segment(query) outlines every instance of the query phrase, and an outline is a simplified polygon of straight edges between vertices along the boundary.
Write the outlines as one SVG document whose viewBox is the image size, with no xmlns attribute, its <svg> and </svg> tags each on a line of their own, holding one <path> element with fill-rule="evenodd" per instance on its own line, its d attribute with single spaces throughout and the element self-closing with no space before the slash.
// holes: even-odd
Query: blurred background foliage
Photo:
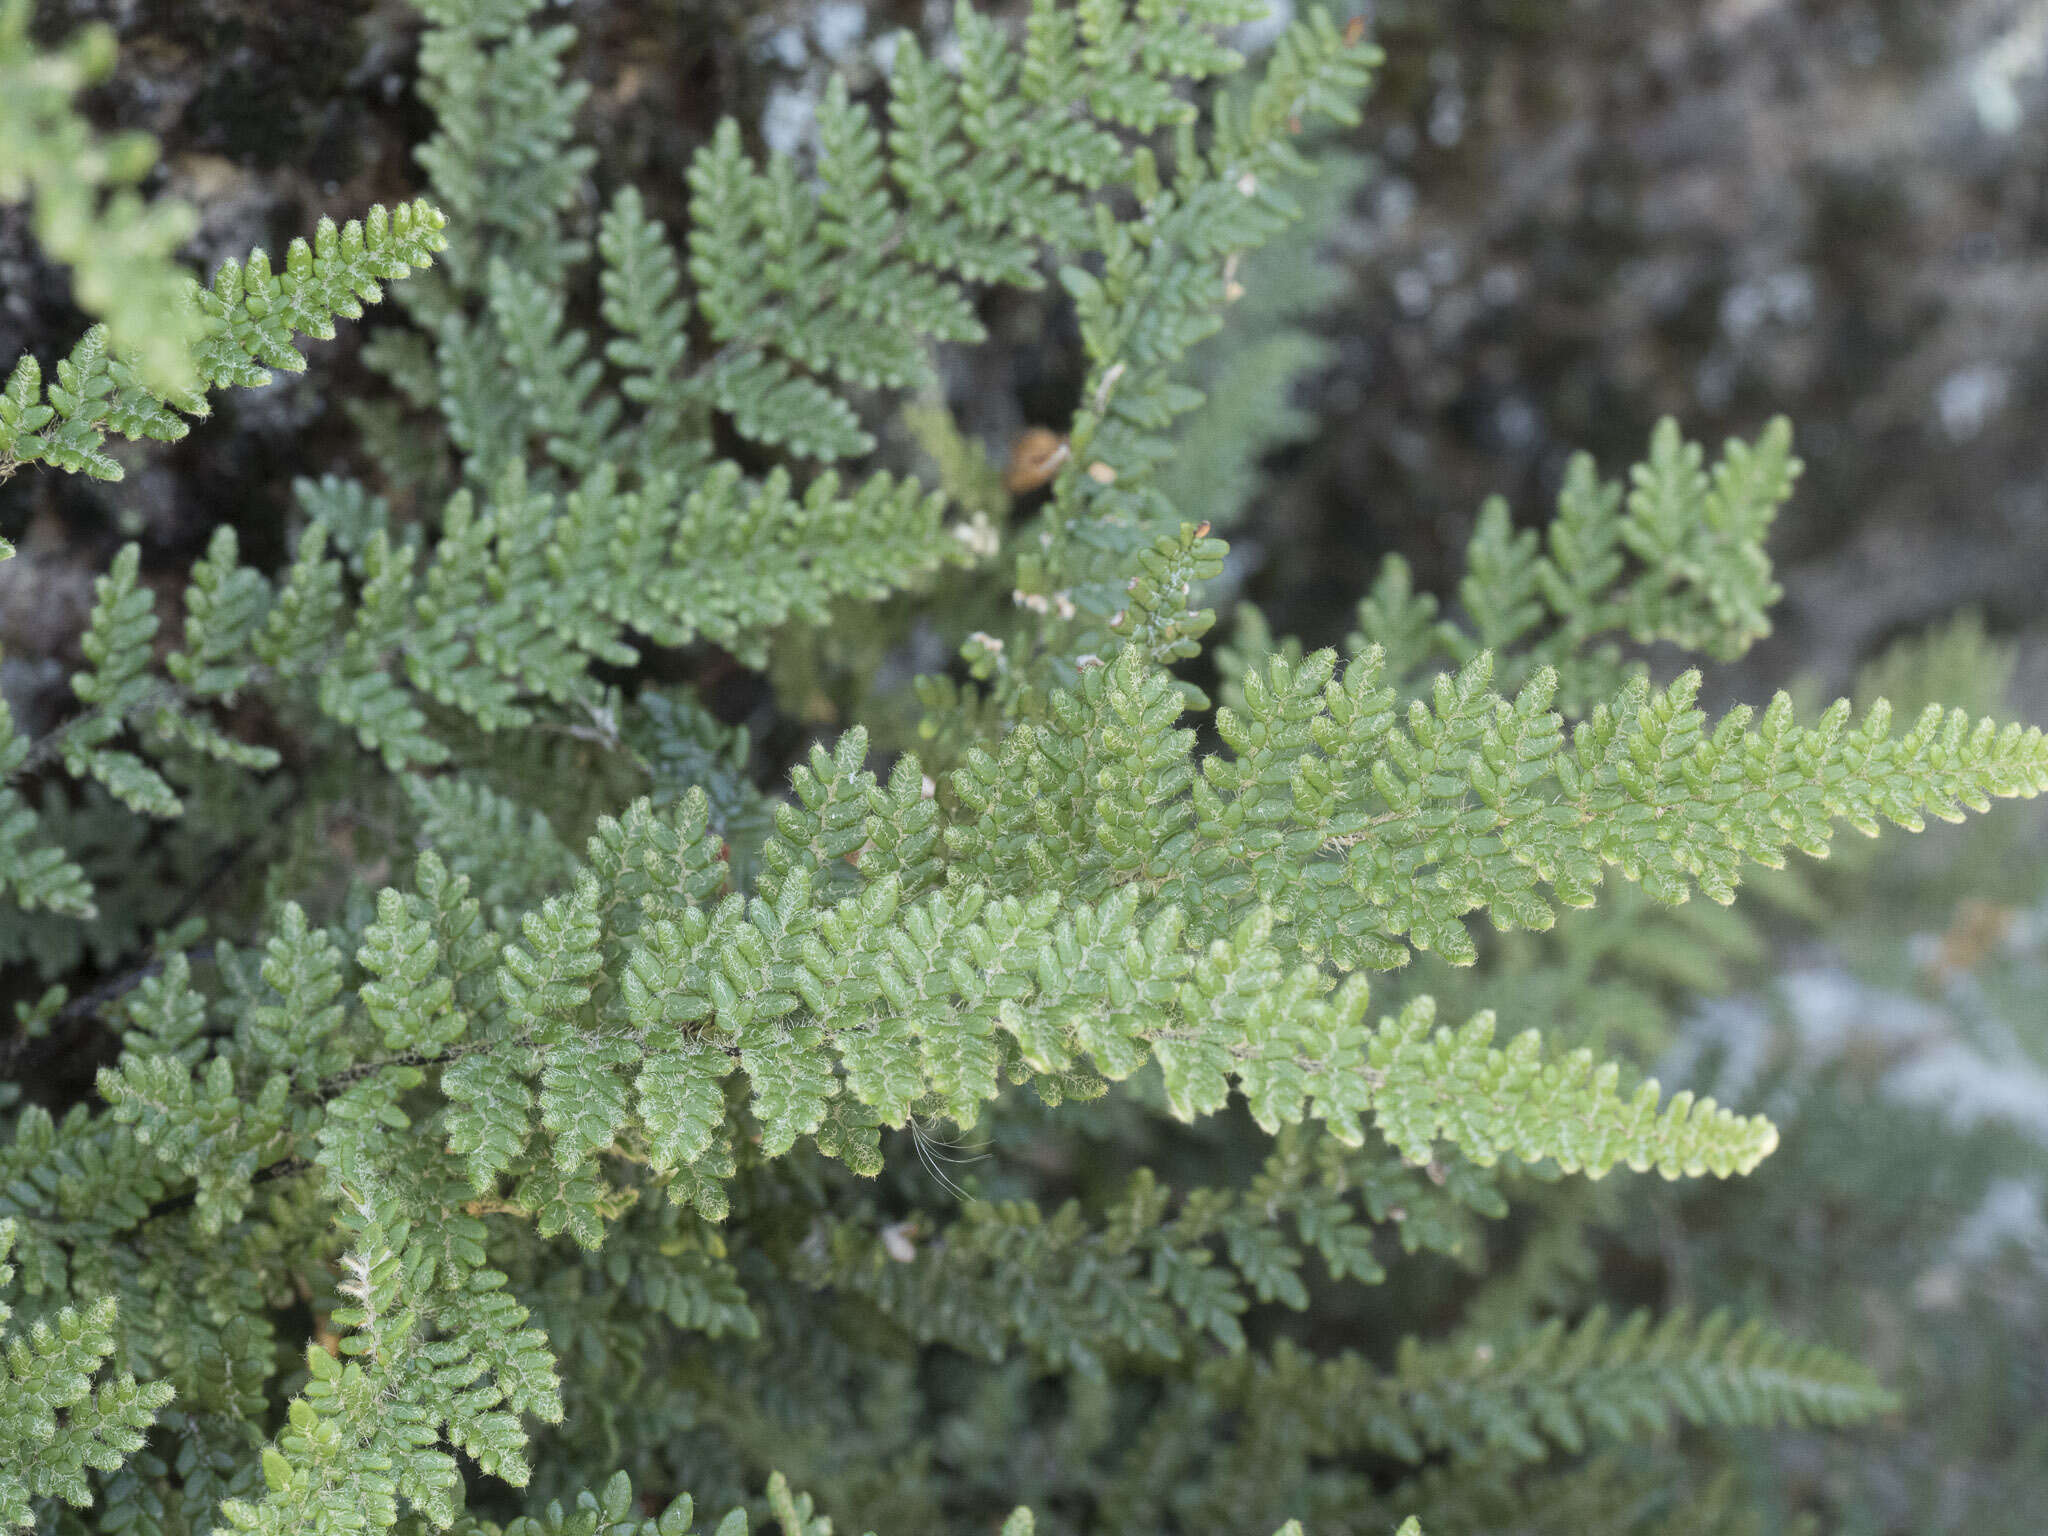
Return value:
<svg viewBox="0 0 2048 1536">
<path fill-rule="evenodd" d="M 1203 363 L 1219 401 L 1196 424 L 1179 478 L 1188 513 L 1237 523 L 1225 593 L 1257 601 L 1236 639 L 1340 643 L 1383 554 L 1401 553 L 1425 590 L 1447 590 L 1484 495 L 1505 492 L 1523 523 L 1541 522 L 1571 449 L 1589 448 L 1610 473 L 1634 458 L 1662 413 L 1708 443 L 1790 414 L 1808 470 L 1773 543 L 1786 596 L 1773 637 L 1713 680 L 1726 694 L 1884 692 L 1904 707 L 1928 696 L 2048 722 L 2048 201 L 2048 7 L 2035 0 L 1393 0 L 1362 6 L 1390 60 L 1363 128 L 1335 143 L 1313 232 L 1245 273 L 1246 299 Z M 1758 1176 L 1726 1187 L 1618 1181 L 1551 1192 L 1488 1237 L 1489 1282 L 1444 1261 L 1346 1304 L 1403 1311 L 1471 1291 L 1483 1306 L 1577 1312 L 1594 1293 L 1618 1304 L 1737 1302 L 1871 1361 L 1909 1401 L 1896 1419 L 1850 1436 L 1786 1434 L 1725 1446 L 1762 1529 L 2035 1533 L 2048 1492 L 2048 865 L 2039 816 L 2024 811 L 1770 880 L 1741 914 L 1617 899 L 1541 937 L 1494 942 L 1475 972 L 1419 964 L 1390 991 L 1435 990 L 1452 1013 L 1482 1003 L 1777 1118 L 1785 1143 Z M 164 159 L 144 189 L 198 210 L 186 255 L 198 266 L 417 191 L 416 20 L 394 0 L 41 0 L 36 35 L 52 43 L 91 20 L 114 27 L 121 67 L 87 99 L 96 126 L 156 134 Z M 123 537 L 144 541 L 149 579 L 173 587 L 223 518 L 258 561 L 278 556 L 292 476 L 361 463 L 356 420 L 341 402 L 377 398 L 352 327 L 293 378 L 220 398 L 216 419 L 181 443 L 123 449 L 126 481 L 25 474 L 0 488 L 0 528 L 24 557 L 0 567 L 0 685 L 31 732 L 59 708 L 96 574 Z M 587 139 L 600 149 L 584 215 L 628 179 L 672 227 L 684 224 L 681 165 L 724 114 L 773 147 L 799 146 L 828 73 L 872 86 L 901 26 L 943 49 L 950 7 L 913 0 L 573 0 Z M 703 768 L 735 796 L 776 784 L 802 744 L 855 718 L 913 720 L 900 681 L 949 658 L 884 618 L 857 688 L 846 662 L 792 645 L 766 680 L 709 651 L 674 666 L 738 737 L 702 745 Z M 1004 508 L 994 479 L 1021 435 L 1071 413 L 1081 360 L 1057 298 L 1018 294 L 988 317 L 999 344 L 945 363 L 950 417 L 909 415 L 889 454 L 948 460 L 954 485 Z M 0 208 L 0 355 L 58 356 L 87 324 L 17 207 Z M 1102 1133 L 1075 1185 L 1107 1188 L 1160 1148 Z M 1240 1163 L 1228 1121 L 1173 1150 L 1186 1167 Z M 1316 1326 L 1369 1345 L 1373 1317 L 1322 1309 Z"/>
</svg>

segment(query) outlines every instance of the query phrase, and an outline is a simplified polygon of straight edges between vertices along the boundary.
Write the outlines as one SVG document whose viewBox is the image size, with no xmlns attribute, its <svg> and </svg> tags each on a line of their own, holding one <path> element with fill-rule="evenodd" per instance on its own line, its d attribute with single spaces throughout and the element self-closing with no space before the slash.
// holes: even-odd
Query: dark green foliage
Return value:
<svg viewBox="0 0 2048 1536">
<path fill-rule="evenodd" d="M 29 962 L 0 1152 L 9 1521 L 64 1530 L 656 1532 L 693 1530 L 686 1490 L 824 1536 L 821 1509 L 896 1531 L 1496 1529 L 1502 1509 L 1572 1529 L 1700 1522 L 1735 1506 L 1696 1479 L 1671 1429 L 1832 1427 L 1888 1411 L 1895 1399 L 1862 1363 L 1752 1318 L 1597 1303 L 1591 1234 L 1615 1218 L 1617 1164 L 1671 1179 L 1748 1173 L 1780 1132 L 1604 1057 L 1657 1041 L 1673 985 L 1703 985 L 1744 954 L 1745 929 L 1679 905 L 1826 853 L 1838 821 L 1870 834 L 2048 789 L 2048 741 L 1931 704 L 1904 728 L 1847 705 L 1696 709 L 1696 672 L 1654 683 L 1616 639 L 1735 655 L 1776 597 L 1761 538 L 1798 471 L 1782 424 L 1712 468 L 1662 427 L 1626 495 L 1578 461 L 1546 538 L 1482 516 L 1452 624 L 1393 561 L 1344 656 L 1272 641 L 1254 617 L 1225 661 L 1223 709 L 1171 670 L 1200 647 L 1254 448 L 1286 426 L 1276 399 L 1225 403 L 1215 485 L 1184 481 L 1201 387 L 1276 390 L 1313 351 L 1286 331 L 1259 365 L 1203 351 L 1311 169 L 1300 125 L 1353 114 L 1376 55 L 1312 12 L 1239 89 L 1235 0 L 1038 0 L 1019 29 L 961 7 L 956 68 L 905 39 L 871 108 L 841 86 L 819 108 L 814 166 L 750 154 L 727 122 L 687 169 L 690 227 L 679 245 L 629 187 L 593 217 L 601 343 L 579 327 L 576 116 L 566 26 L 536 29 L 534 0 L 422 4 L 423 162 L 446 213 L 445 259 L 397 292 L 414 324 L 372 344 L 403 404 L 359 413 L 382 475 L 304 480 L 282 570 L 246 565 L 225 527 L 191 570 L 180 645 L 160 660 L 155 591 L 130 545 L 100 580 L 73 688 L 81 709 L 35 743 L 0 713 L 0 952 Z M 924 406 L 945 490 L 906 480 L 879 428 L 940 349 L 982 343 L 988 290 L 1052 288 L 1072 303 L 1085 356 L 1079 407 L 1042 507 L 1026 520 Z M 857 602 L 921 613 L 963 665 L 914 693 L 929 754 L 889 760 L 861 724 L 763 790 L 753 738 L 706 700 L 714 683 L 796 653 L 781 682 L 903 663 L 914 626 L 889 617 L 842 636 L 830 619 Z M 439 213 L 223 271 L 196 356 L 212 384 L 253 381 L 443 242 Z M 97 351 L 43 405 L 28 385 L 5 452 L 58 464 L 95 432 L 183 428 Z M 92 1091 L 34 1086 L 53 1041 L 97 1041 Z M 1654 1499 L 1641 1467 L 1590 1453 L 1667 1442 Z M 1396 972 L 1420 952 L 1450 1007 Z"/>
</svg>

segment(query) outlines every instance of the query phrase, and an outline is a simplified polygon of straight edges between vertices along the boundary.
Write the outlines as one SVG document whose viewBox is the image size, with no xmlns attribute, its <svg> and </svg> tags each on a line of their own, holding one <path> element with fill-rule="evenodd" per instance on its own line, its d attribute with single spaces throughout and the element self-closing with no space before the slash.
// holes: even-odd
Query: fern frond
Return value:
<svg viewBox="0 0 2048 1536">
<path fill-rule="evenodd" d="M 2000 795 L 2033 796 L 2048 786 L 2048 746 L 2039 732 L 1931 708 L 1896 738 L 1882 701 L 1854 726 L 1845 700 L 1802 728 L 1782 693 L 1762 715 L 1738 706 L 1710 728 L 1694 705 L 1701 679 L 1690 671 L 1662 690 L 1632 681 L 1564 737 L 1555 671 L 1540 670 L 1511 702 L 1490 690 L 1492 655 L 1483 652 L 1402 712 L 1375 647 L 1335 678 L 1335 656 L 1320 652 L 1296 670 L 1280 660 L 1243 680 L 1247 713 L 1224 712 L 1217 724 L 1236 759 L 1209 758 L 1194 793 L 1205 846 L 1195 863 L 1210 889 L 1283 903 L 1311 943 L 1346 964 L 1399 965 L 1405 957 L 1394 937 L 1464 964 L 1474 948 L 1458 917 L 1483 908 L 1500 928 L 1550 926 L 1552 901 L 1589 905 L 1606 868 L 1615 868 L 1663 902 L 1683 901 L 1695 886 L 1722 903 L 1732 900 L 1745 861 L 1779 868 L 1788 848 L 1824 858 L 1838 819 L 1871 836 L 1883 820 L 1917 832 L 1929 813 L 1950 821 Z"/>
<path fill-rule="evenodd" d="M 50 1320 L 36 1322 L 24 1336 L 9 1330 L 12 1308 L 0 1303 L 0 1469 L 0 1527 L 28 1530 L 37 1523 L 36 1500 L 57 1499 L 81 1508 L 93 1499 L 87 1468 L 110 1474 L 139 1449 L 155 1417 L 174 1395 L 166 1381 L 138 1382 L 131 1373 L 107 1374 L 104 1367 L 117 1353 L 115 1300 L 106 1296 L 84 1312 L 65 1307 Z M 7 1259 L 18 1233 L 15 1220 L 0 1218 L 0 1290 L 8 1287 L 16 1272 Z"/>
<path fill-rule="evenodd" d="M 1791 452 L 1790 423 L 1775 418 L 1752 445 L 1731 439 L 1709 473 L 1700 446 L 1686 442 L 1668 417 L 1655 427 L 1646 459 L 1631 470 L 1631 489 L 1600 479 L 1590 454 L 1570 459 L 1547 533 L 1514 529 L 1505 500 L 1489 498 L 1472 535 L 1458 594 L 1467 622 L 1436 621 L 1434 598 L 1413 593 L 1405 562 L 1390 556 L 1359 612 L 1359 629 L 1346 644 L 1352 657 L 1379 645 L 1390 681 L 1404 689 L 1435 654 L 1464 665 L 1485 650 L 1497 657 L 1504 686 L 1518 686 L 1545 666 L 1558 672 L 1560 705 L 1575 717 L 1642 670 L 1625 666 L 1609 635 L 1624 634 L 1640 645 L 1663 641 L 1732 661 L 1770 631 L 1766 611 L 1781 595 L 1762 545 L 1778 508 L 1790 495 L 1802 468 Z"/>
<path fill-rule="evenodd" d="M 1268 1357 L 1224 1357 L 1205 1367 L 1204 1376 L 1224 1400 L 1259 1413 L 1290 1413 L 1307 1433 L 1307 1454 L 1334 1455 L 1365 1446 L 1412 1462 L 1443 1451 L 1462 1461 L 1498 1455 L 1527 1462 L 1579 1451 L 1595 1440 L 1624 1440 L 1663 1433 L 1674 1419 L 1697 1425 L 1773 1427 L 1841 1423 L 1889 1410 L 1896 1401 L 1861 1364 L 1811 1345 L 1798 1344 L 1757 1321 L 1737 1326 L 1725 1312 L 1696 1322 L 1680 1310 L 1655 1323 L 1641 1311 L 1617 1326 L 1598 1310 L 1573 1328 L 1559 1321 L 1504 1344 L 1462 1339 L 1427 1345 L 1405 1340 L 1392 1371 L 1382 1372 L 1354 1354 L 1321 1361 L 1284 1342 Z"/>
<path fill-rule="evenodd" d="M 176 440 L 190 429 L 180 415 L 205 417 L 207 391 L 267 384 L 273 368 L 302 372 L 306 361 L 292 343 L 297 335 L 332 338 L 334 317 L 359 318 L 363 304 L 380 302 L 384 284 L 427 266 L 445 243 L 443 214 L 422 200 L 390 209 L 374 206 L 364 221 L 320 221 L 313 244 L 293 240 L 282 272 L 274 272 L 264 252 L 253 252 L 247 263 L 224 262 L 209 289 L 186 277 L 178 303 L 196 316 L 188 346 L 194 383 L 188 389 L 153 386 L 126 355 L 111 347 L 107 327 L 93 326 L 57 367 L 55 381 L 46 386 L 35 358 L 23 355 L 0 393 L 0 472 L 34 461 L 108 480 L 122 479 L 122 466 L 103 449 L 106 436 Z"/>
<path fill-rule="evenodd" d="M 30 756 L 31 744 L 15 732 L 11 709 L 0 699 L 0 880 L 12 900 L 25 912 L 42 910 L 74 918 L 90 919 L 96 915 L 92 887 L 83 870 L 59 848 L 38 841 L 38 815 L 10 781 Z"/>
<path fill-rule="evenodd" d="M 851 1290 L 919 1341 L 941 1341 L 996 1362 L 1020 1345 L 1050 1368 L 1107 1380 L 1110 1362 L 1125 1356 L 1154 1364 L 1184 1360 L 1203 1336 L 1234 1353 L 1247 1347 L 1240 1319 L 1256 1301 L 1301 1310 L 1309 1303 L 1307 1257 L 1313 1251 L 1330 1279 L 1380 1283 L 1393 1232 L 1403 1252 L 1433 1251 L 1472 1258 L 1478 1247 L 1475 1216 L 1498 1217 L 1507 1209 L 1486 1173 L 1459 1158 L 1426 1174 L 1377 1148 L 1363 1152 L 1291 1128 L 1282 1131 L 1258 1176 L 1242 1191 L 1202 1187 L 1177 1197 L 1143 1169 L 1098 1217 L 1071 1201 L 1050 1212 L 1026 1201 L 973 1202 L 954 1220 L 928 1231 L 918 1222 L 891 1224 L 869 1210 L 830 1216 L 794 1258 L 793 1272 L 807 1284 Z"/>
<path fill-rule="evenodd" d="M 1174 180 L 1149 201 L 1149 229 L 1105 225 L 1098 236 L 1102 254 L 1100 275 L 1069 265 L 1060 275 L 1075 301 L 1092 372 L 1071 434 L 1075 463 L 1059 482 L 1060 511 L 1118 531 L 1100 549 L 1126 555 L 1163 531 L 1147 482 L 1174 450 L 1161 429 L 1200 403 L 1203 396 L 1174 377 L 1183 354 L 1216 327 L 1226 296 L 1225 258 L 1261 245 L 1299 213 L 1280 185 L 1307 166 L 1285 141 L 1304 117 L 1352 121 L 1379 52 L 1341 35 L 1324 12 L 1314 10 L 1284 32 L 1260 79 L 1240 105 L 1227 95 L 1218 102 L 1214 140 L 1206 157 L 1183 157 Z M 1065 552 L 1056 547 L 1052 564 L 1061 584 L 1100 581 L 1100 553 L 1070 571 Z"/>
</svg>

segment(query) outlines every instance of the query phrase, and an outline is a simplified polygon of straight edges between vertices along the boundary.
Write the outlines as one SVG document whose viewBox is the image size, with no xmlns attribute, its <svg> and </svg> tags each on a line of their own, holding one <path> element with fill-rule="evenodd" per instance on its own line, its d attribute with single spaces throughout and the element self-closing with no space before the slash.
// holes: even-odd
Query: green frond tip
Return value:
<svg viewBox="0 0 2048 1536">
<path fill-rule="evenodd" d="M 1803 727 L 1782 693 L 1762 713 L 1741 705 L 1711 724 L 1696 704 L 1702 678 L 1689 671 L 1661 689 L 1634 678 L 1565 734 L 1555 669 L 1539 668 L 1510 700 L 1492 689 L 1494 654 L 1484 650 L 1404 707 L 1376 644 L 1336 677 L 1336 656 L 1324 651 L 1295 664 L 1278 657 L 1242 676 L 1243 709 L 1219 712 L 1217 729 L 1235 756 L 1205 759 L 1193 792 L 1201 842 L 1192 861 L 1208 892 L 1266 899 L 1304 930 L 1310 948 L 1344 964 L 1384 968 L 1405 963 L 1408 945 L 1470 964 L 1477 949 L 1461 918 L 1482 909 L 1501 930 L 1550 928 L 1556 906 L 1589 907 L 1610 868 L 1665 903 L 1683 902 L 1696 888 L 1723 905 L 1732 901 L 1746 864 L 1782 868 L 1788 848 L 1825 858 L 1838 820 L 1870 836 L 1885 822 L 1917 832 L 1928 814 L 1953 821 L 1999 797 L 2032 797 L 2048 789 L 2048 738 L 2039 730 L 1930 706 L 1899 736 L 1882 699 L 1857 723 L 1843 700 Z"/>
<path fill-rule="evenodd" d="M 306 360 L 293 343 L 297 337 L 333 338 L 335 318 L 360 319 L 364 304 L 381 302 L 384 284 L 429 266 L 446 243 L 443 214 L 423 200 L 390 208 L 380 205 L 342 227 L 322 218 L 312 242 L 293 240 L 280 271 L 261 250 L 223 264 L 209 289 L 185 277 L 175 307 L 194 316 L 190 387 L 167 388 L 150 382 L 133 354 L 116 345 L 104 323 L 88 329 L 47 385 L 34 357 L 22 355 L 0 394 L 0 475 L 33 461 L 111 481 L 123 477 L 122 465 L 104 450 L 106 438 L 176 440 L 189 430 L 184 416 L 205 417 L 208 391 L 228 387 L 255 387 L 271 382 L 271 368 L 302 372 Z"/>
<path fill-rule="evenodd" d="M 1731 438 L 1710 468 L 1701 445 L 1685 441 L 1675 421 L 1665 417 L 1654 429 L 1644 459 L 1631 469 L 1628 482 L 1601 478 L 1591 455 L 1578 452 L 1569 461 L 1548 529 L 1517 529 L 1503 497 L 1484 503 L 1466 550 L 1465 574 L 1456 588 L 1461 617 L 1438 619 L 1436 598 L 1413 592 L 1406 564 L 1395 555 L 1384 562 L 1372 593 L 1358 608 L 1360 631 L 1347 642 L 1352 655 L 1377 642 L 1387 652 L 1389 680 L 1402 685 L 1436 654 L 1463 665 L 1482 649 L 1496 653 L 1503 687 L 1516 686 L 1545 665 L 1559 671 L 1559 707 L 1574 717 L 1641 668 L 1624 662 L 1612 639 L 1624 634 L 1639 644 L 1669 643 L 1730 662 L 1771 631 L 1767 612 L 1781 595 L 1764 543 L 1771 525 L 1802 471 L 1785 418 L 1772 420 L 1752 443 Z"/>
<path fill-rule="evenodd" d="M 1432 1139 L 1446 1136 L 1472 1161 L 1486 1167 L 1505 1154 L 1529 1163 L 1551 1158 L 1565 1172 L 1601 1177 L 1619 1162 L 1641 1173 L 1653 1167 L 1666 1178 L 1747 1174 L 1778 1145 L 1778 1132 L 1763 1116 L 1743 1117 L 1682 1091 L 1660 1107 L 1660 1084 L 1648 1079 L 1626 1100 L 1615 1093 L 1620 1068 L 1613 1061 L 1601 1064 L 1584 1048 L 1545 1063 L 1537 1031 L 1523 1031 L 1503 1050 L 1492 1045 L 1496 1018 L 1483 1011 L 1460 1029 L 1436 1027 L 1435 1002 L 1426 998 L 1410 1003 L 1397 1018 L 1383 1020 L 1368 1049 L 1376 1124 L 1389 1142 L 1415 1161 L 1427 1160 Z"/>
<path fill-rule="evenodd" d="M 0 1529 L 26 1529 L 36 1525 L 35 1501 L 57 1499 L 83 1509 L 94 1497 L 89 1471 L 112 1473 L 140 1447 L 157 1413 L 174 1395 L 168 1382 L 138 1383 L 132 1374 L 107 1375 L 104 1368 L 117 1351 L 117 1303 L 110 1296 L 81 1309 L 66 1307 L 22 1332 L 8 1328 L 12 1310 L 0 1302 Z M 14 1269 L 5 1261 L 17 1237 L 16 1222 L 0 1220 L 0 1287 L 12 1279 Z"/>
<path fill-rule="evenodd" d="M 1602 1307 L 1574 1326 L 1560 1319 L 1505 1340 L 1458 1336 L 1427 1345 L 1409 1337 L 1398 1348 L 1393 1370 L 1382 1370 L 1353 1352 L 1320 1360 L 1284 1339 L 1266 1359 L 1251 1353 L 1220 1358 L 1204 1366 L 1204 1384 L 1227 1406 L 1289 1401 L 1309 1431 L 1311 1453 L 1328 1457 L 1366 1449 L 1412 1462 L 1445 1455 L 1469 1467 L 1483 1462 L 1534 1463 L 1560 1452 L 1577 1456 L 1595 1442 L 1640 1441 L 1668 1433 L 1674 1423 L 1735 1428 L 1841 1426 L 1894 1410 L 1898 1402 L 1859 1361 L 1797 1341 L 1757 1320 L 1739 1324 L 1723 1311 L 1698 1322 L 1682 1308 L 1656 1321 L 1644 1310 L 1617 1326 Z"/>
<path fill-rule="evenodd" d="M 1813 1344 L 1798 1342 L 1759 1319 L 1740 1323 L 1724 1310 L 1697 1321 L 1682 1307 L 1656 1320 L 1648 1311 L 1635 1312 L 1617 1326 L 1604 1308 L 1597 1308 L 1574 1328 L 1559 1318 L 1514 1341 L 1488 1349 L 1450 1342 L 1440 1346 L 1410 1346 L 1399 1361 L 1398 1374 L 1427 1392 L 1460 1375 L 1468 1382 L 1467 1411 L 1488 1420 L 1487 1440 L 1529 1460 L 1546 1453 L 1544 1440 L 1569 1453 L 1579 1453 L 1595 1435 L 1626 1440 L 1665 1432 L 1673 1419 L 1700 1425 L 1788 1428 L 1852 1423 L 1895 1409 L 1897 1400 L 1862 1363 Z M 1512 1403 L 1504 1420 L 1481 1408 L 1483 1398 L 1503 1393 Z"/>
</svg>

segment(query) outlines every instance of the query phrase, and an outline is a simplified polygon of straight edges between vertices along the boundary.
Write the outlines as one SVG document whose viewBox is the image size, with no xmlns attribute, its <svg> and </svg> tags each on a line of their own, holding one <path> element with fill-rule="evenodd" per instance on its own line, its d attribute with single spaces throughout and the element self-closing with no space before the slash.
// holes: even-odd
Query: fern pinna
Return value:
<svg viewBox="0 0 2048 1536">
<path fill-rule="evenodd" d="M 1549 1307 L 1567 1250 L 1538 1238 L 1490 1274 L 1487 1233 L 1514 1207 L 1583 1223 L 1582 1191 L 1618 1165 L 1671 1178 L 1749 1173 L 1776 1144 L 1771 1124 L 1416 994 L 1376 1009 L 1369 980 L 1423 951 L 1469 965 L 1488 932 L 1542 931 L 1620 878 L 1661 903 L 1732 898 L 1746 871 L 1826 852 L 1837 821 L 1868 833 L 2048 788 L 2042 734 L 1942 711 L 1701 711 L 1697 672 L 1656 683 L 1620 639 L 1739 654 L 1777 595 L 1761 543 L 1798 470 L 1782 425 L 1706 463 L 1667 425 L 1627 489 L 1574 462 L 1546 537 L 1482 515 L 1453 623 L 1389 561 L 1343 654 L 1270 643 L 1246 620 L 1205 751 L 1190 723 L 1209 701 L 1170 668 L 1199 651 L 1226 545 L 1166 494 L 1200 378 L 1231 378 L 1196 355 L 1294 213 L 1305 126 L 1352 119 L 1377 53 L 1318 11 L 1293 21 L 1247 86 L 1220 31 L 1263 10 L 1239 0 L 1036 0 L 1020 27 L 960 6 L 947 51 L 899 41 L 881 106 L 826 92 L 809 158 L 754 158 L 730 121 L 693 158 L 681 248 L 628 186 L 588 222 L 567 25 L 538 26 L 538 0 L 420 0 L 431 200 L 227 269 L 199 297 L 202 386 L 249 385 L 390 283 L 409 320 L 370 344 L 396 396 L 357 409 L 378 481 L 307 477 L 285 568 L 255 569 L 223 525 L 184 586 L 181 639 L 159 658 L 157 601 L 131 545 L 100 580 L 69 718 L 30 741 L 1 713 L 0 954 L 41 986 L 8 1045 L 0 1241 L 10 1246 L 0 1505 L 12 1526 L 132 1532 L 469 1529 L 687 1532 L 698 1495 L 821 1534 L 820 1504 L 895 1529 L 1150 1530 L 1488 1528 L 1501 1508 L 1646 1510 L 1643 1468 L 1587 1455 L 1673 1424 L 1850 1423 L 1891 1401 L 1867 1370 L 1753 1321 Z M 918 681 L 924 760 L 847 728 L 769 796 L 751 780 L 749 744 L 648 663 L 702 641 L 753 667 L 784 646 L 835 656 L 826 605 L 911 598 L 952 631 L 962 669 Z M 1056 285 L 1073 305 L 1088 369 L 1042 506 L 929 490 L 892 468 L 882 404 L 932 391 L 942 350 L 984 343 L 989 295 Z M 110 475 L 106 436 L 171 436 L 204 397 L 158 394 L 94 333 L 45 386 L 25 359 L 0 406 L 0 459 Z M 1414 1306 L 1415 1330 L 1376 1350 L 1350 1292 L 1434 1261 L 1480 1272 L 1462 1323 Z M 36 1074 L 95 1028 L 110 1032 L 96 1100 L 51 1111 Z M 1289 1311 L 1349 1318 L 1356 1348 L 1292 1336 Z M 1120 1142 L 1172 1170 L 1106 1178 L 1089 1151 Z M 601 342 L 572 323 L 577 279 L 594 254 Z M 975 455 L 925 402 L 925 441 L 948 441 L 954 492 Z M 933 1198 L 969 1145 L 976 1199 Z"/>
</svg>

